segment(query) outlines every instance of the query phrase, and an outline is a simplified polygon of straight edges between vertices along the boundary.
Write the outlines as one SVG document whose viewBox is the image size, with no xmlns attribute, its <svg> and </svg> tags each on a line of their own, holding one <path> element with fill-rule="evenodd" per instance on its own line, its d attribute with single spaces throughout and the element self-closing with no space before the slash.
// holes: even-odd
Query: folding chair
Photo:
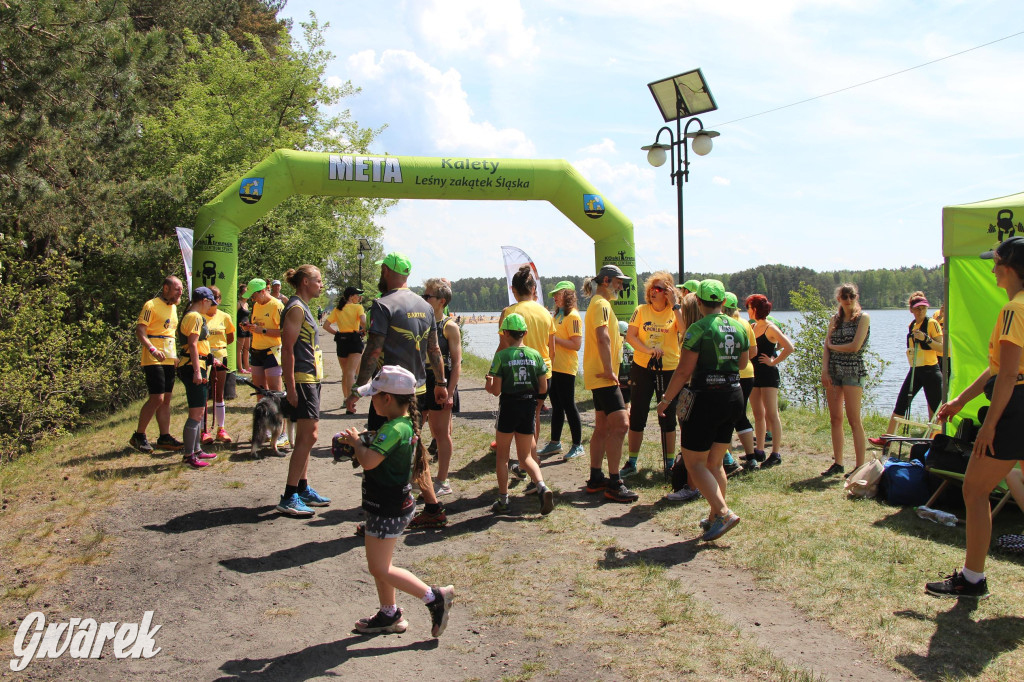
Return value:
<svg viewBox="0 0 1024 682">
<path fill-rule="evenodd" d="M 934 503 L 951 483 L 956 483 L 962 486 L 965 474 L 926 467 L 928 472 L 937 476 L 942 479 L 942 483 L 924 506 L 934 509 Z M 992 510 L 992 517 L 995 517 L 1012 497 L 1011 493 L 1005 481 L 1001 481 L 992 491 L 991 496 L 999 499 L 996 505 Z"/>
</svg>

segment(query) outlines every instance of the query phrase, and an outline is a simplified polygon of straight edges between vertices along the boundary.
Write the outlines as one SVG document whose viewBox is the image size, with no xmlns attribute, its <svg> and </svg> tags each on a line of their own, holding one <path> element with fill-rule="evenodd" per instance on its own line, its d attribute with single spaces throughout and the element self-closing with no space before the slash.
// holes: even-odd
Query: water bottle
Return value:
<svg viewBox="0 0 1024 682">
<path fill-rule="evenodd" d="M 939 510 L 932 509 L 926 506 L 921 506 L 914 509 L 920 518 L 929 520 L 933 522 L 952 527 L 957 525 L 958 521 L 957 517 L 953 514 Z"/>
</svg>

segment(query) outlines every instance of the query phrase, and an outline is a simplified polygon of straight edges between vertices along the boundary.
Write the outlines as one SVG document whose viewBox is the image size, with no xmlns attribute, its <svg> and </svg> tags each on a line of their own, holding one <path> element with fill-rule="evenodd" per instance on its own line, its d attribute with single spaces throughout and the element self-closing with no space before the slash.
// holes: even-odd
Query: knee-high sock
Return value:
<svg viewBox="0 0 1024 682">
<path fill-rule="evenodd" d="M 200 448 L 200 436 L 201 422 L 190 418 L 185 423 L 183 430 L 183 439 L 184 445 L 183 452 L 187 455 L 197 452 Z"/>
<path fill-rule="evenodd" d="M 225 423 L 226 412 L 226 408 L 225 403 L 221 402 L 214 404 L 215 410 L 215 422 L 217 427 L 223 427 Z"/>
</svg>

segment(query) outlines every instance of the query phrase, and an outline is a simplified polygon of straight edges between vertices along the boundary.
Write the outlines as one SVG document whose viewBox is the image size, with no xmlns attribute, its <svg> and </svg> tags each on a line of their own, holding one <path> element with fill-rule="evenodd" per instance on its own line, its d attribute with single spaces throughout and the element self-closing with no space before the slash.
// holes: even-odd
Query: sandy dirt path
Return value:
<svg viewBox="0 0 1024 682">
<path fill-rule="evenodd" d="M 399 597 L 411 624 L 406 634 L 371 638 L 351 633 L 352 622 L 374 611 L 376 600 L 360 539 L 352 533 L 359 518 L 359 479 L 349 464 L 334 464 L 329 452 L 331 435 L 344 427 L 361 424 L 364 418 L 342 415 L 340 382 L 330 376 L 323 392 L 324 413 L 309 481 L 333 503 L 312 519 L 284 518 L 273 510 L 283 486 L 287 459 L 249 460 L 247 442 L 208 470 L 186 472 L 191 484 L 186 490 L 155 493 L 125 493 L 120 504 L 95 516 L 92 523 L 112 537 L 107 561 L 79 569 L 38 597 L 50 622 L 80 616 L 105 621 L 139 621 L 144 610 L 153 610 L 161 653 L 149 660 L 117 660 L 109 654 L 99 661 L 63 659 L 33 662 L 18 679 L 185 679 L 292 680 L 330 677 L 427 680 L 494 679 L 519 671 L 515 649 L 522 636 L 456 605 L 447 633 L 439 640 L 430 639 L 427 610 L 405 595 Z M 692 586 L 693 594 L 788 664 L 835 680 L 895 680 L 906 679 L 874 661 L 865 646 L 788 605 L 780 596 L 757 589 L 752 575 L 699 551 L 689 529 L 681 534 L 665 532 L 619 505 L 588 502 L 580 488 L 587 464 L 578 462 L 544 468 L 547 480 L 563 491 L 560 502 L 580 508 L 594 528 L 617 538 L 617 551 L 604 561 L 625 562 L 637 557 L 666 564 L 671 575 Z M 440 553 L 454 558 L 477 551 L 488 535 L 502 531 L 489 512 L 493 486 L 487 480 L 448 499 L 450 529 L 405 535 L 396 555 L 396 565 L 412 566 Z M 617 679 L 618 674 L 555 642 L 529 644 L 542 653 L 556 679 Z M 471 376 L 463 381 L 461 422 L 489 432 L 495 402 Z M 569 594 L 551 594 L 549 600 L 564 601 Z M 4 661 L 0 676 L 12 675 Z"/>
</svg>

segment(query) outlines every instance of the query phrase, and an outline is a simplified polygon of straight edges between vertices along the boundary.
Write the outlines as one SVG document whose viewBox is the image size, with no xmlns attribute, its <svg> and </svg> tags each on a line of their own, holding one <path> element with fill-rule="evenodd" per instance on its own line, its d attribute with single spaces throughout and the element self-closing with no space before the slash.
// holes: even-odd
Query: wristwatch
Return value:
<svg viewBox="0 0 1024 682">
<path fill-rule="evenodd" d="M 673 305 L 672 309 L 675 311 L 681 310 L 681 305 L 677 303 L 678 304 Z"/>
<path fill-rule="evenodd" d="M 441 387 L 447 387 L 448 383 L 447 380 L 441 381 L 436 381 L 435 379 L 435 385 Z"/>
</svg>

